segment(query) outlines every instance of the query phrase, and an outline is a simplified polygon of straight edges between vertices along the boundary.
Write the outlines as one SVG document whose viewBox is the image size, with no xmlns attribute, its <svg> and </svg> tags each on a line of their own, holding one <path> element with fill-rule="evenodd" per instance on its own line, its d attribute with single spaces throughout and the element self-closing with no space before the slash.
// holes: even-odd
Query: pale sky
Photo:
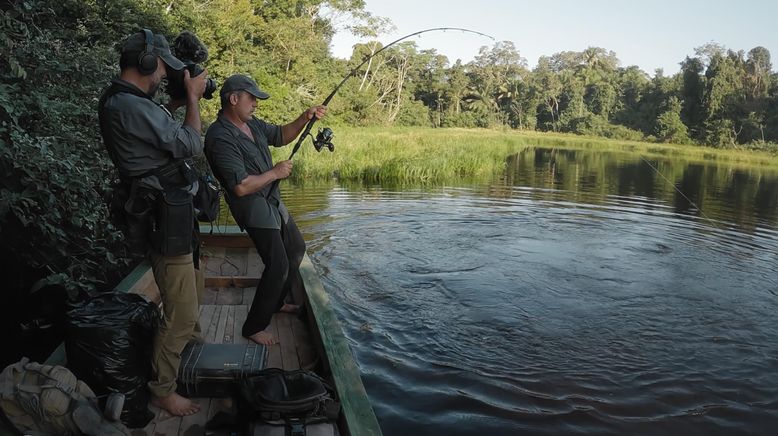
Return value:
<svg viewBox="0 0 778 436">
<path fill-rule="evenodd" d="M 757 46 L 763 46 L 770 51 L 775 71 L 778 66 L 778 0 L 744 0 L 724 2 L 717 0 L 657 0 L 653 1 L 605 0 L 546 0 L 542 1 L 504 0 L 367 0 L 366 10 L 374 15 L 390 18 L 397 28 L 395 32 L 378 36 L 380 41 L 387 43 L 407 34 L 432 27 L 462 27 L 489 34 L 497 41 L 511 40 L 532 69 L 539 57 L 563 51 L 581 51 L 590 46 L 602 47 L 615 52 L 622 66 L 636 65 L 653 77 L 656 68 L 663 68 L 666 76 L 679 71 L 679 64 L 688 55 L 694 55 L 694 48 L 712 41 L 731 49 L 748 51 Z M 459 59 L 466 63 L 472 60 L 482 45 L 493 46 L 495 42 L 485 37 L 457 32 L 430 32 L 411 39 L 422 49 L 434 48 L 452 63 Z M 340 31 L 333 40 L 332 54 L 340 58 L 349 58 L 353 44 L 360 41 L 348 32 Z"/>
</svg>

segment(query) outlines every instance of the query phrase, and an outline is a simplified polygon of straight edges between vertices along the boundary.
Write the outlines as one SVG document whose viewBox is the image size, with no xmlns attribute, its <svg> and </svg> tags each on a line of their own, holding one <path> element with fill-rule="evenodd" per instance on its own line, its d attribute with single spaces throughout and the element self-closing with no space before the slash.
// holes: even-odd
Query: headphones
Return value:
<svg viewBox="0 0 778 436">
<path fill-rule="evenodd" d="M 143 28 L 143 32 L 145 35 L 145 49 L 138 55 L 137 64 L 137 68 L 142 75 L 148 75 L 153 74 L 156 70 L 158 65 L 157 56 L 153 52 L 153 33 L 148 29 Z"/>
</svg>

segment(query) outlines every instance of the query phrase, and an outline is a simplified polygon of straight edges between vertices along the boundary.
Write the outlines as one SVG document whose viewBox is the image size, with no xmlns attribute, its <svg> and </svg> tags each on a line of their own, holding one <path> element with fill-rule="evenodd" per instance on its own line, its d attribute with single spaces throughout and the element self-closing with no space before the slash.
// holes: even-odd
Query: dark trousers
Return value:
<svg viewBox="0 0 778 436">
<path fill-rule="evenodd" d="M 270 323 L 273 313 L 277 312 L 283 305 L 286 297 L 292 288 L 300 282 L 299 266 L 305 253 L 305 242 L 299 230 L 291 217 L 288 222 L 282 225 L 280 230 L 272 229 L 249 228 L 245 229 L 253 242 L 264 265 L 264 269 L 255 293 L 253 301 L 242 329 L 242 336 L 247 337 L 266 329 Z"/>
</svg>

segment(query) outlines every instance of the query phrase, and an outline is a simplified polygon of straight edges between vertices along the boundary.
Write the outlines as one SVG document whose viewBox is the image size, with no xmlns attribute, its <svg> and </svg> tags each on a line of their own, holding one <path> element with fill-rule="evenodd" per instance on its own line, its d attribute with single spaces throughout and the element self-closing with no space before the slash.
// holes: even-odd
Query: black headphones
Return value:
<svg viewBox="0 0 778 436">
<path fill-rule="evenodd" d="M 157 56 L 153 52 L 153 35 L 151 31 L 147 29 L 143 29 L 143 33 L 145 34 L 145 49 L 139 54 L 137 62 L 137 68 L 142 75 L 148 75 L 153 74 L 156 70 L 158 65 Z"/>
</svg>

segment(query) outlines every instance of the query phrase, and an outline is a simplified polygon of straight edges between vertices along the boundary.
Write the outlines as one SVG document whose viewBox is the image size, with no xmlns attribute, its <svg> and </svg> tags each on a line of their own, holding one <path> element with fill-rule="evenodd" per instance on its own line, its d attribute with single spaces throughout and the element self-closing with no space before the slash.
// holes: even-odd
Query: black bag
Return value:
<svg viewBox="0 0 778 436">
<path fill-rule="evenodd" d="M 178 256 L 192 253 L 193 247 L 193 234 L 195 221 L 193 199 L 187 190 L 177 188 L 161 191 L 156 197 L 156 205 L 154 225 L 151 234 L 151 245 L 160 254 L 164 256 Z"/>
<path fill-rule="evenodd" d="M 191 342 L 186 345 L 181 355 L 181 361 L 178 377 L 178 392 L 187 396 L 230 397 L 238 392 L 240 382 L 245 378 L 258 374 L 264 369 L 267 359 L 267 347 L 255 343 L 243 344 L 214 344 Z"/>
<path fill-rule="evenodd" d="M 221 191 L 217 183 L 209 173 L 199 177 L 198 182 L 199 187 L 194 199 L 195 207 L 197 211 L 197 219 L 201 222 L 213 222 L 218 217 L 220 205 Z"/>
<path fill-rule="evenodd" d="M 304 370 L 285 371 L 277 368 L 270 368 L 255 376 L 248 378 L 241 383 L 241 407 L 243 416 L 250 416 L 246 433 L 253 436 L 290 436 L 335 436 L 339 434 L 335 424 L 340 412 L 340 403 L 336 401 L 334 389 L 315 373 Z"/>
<path fill-rule="evenodd" d="M 335 391 L 323 379 L 311 371 L 303 370 L 284 371 L 278 368 L 269 368 L 254 376 L 246 378 L 241 384 L 241 397 L 245 402 L 245 406 L 251 409 L 255 415 L 267 421 L 282 419 L 322 417 L 333 421 L 337 419 L 340 411 L 340 404 L 335 399 Z"/>
<path fill-rule="evenodd" d="M 73 307 L 67 313 L 66 340 L 67 367 L 80 379 L 93 389 L 98 398 L 114 392 L 124 394 L 125 398 L 121 419 L 128 427 L 143 427 L 155 416 L 148 409 L 149 392 L 146 384 L 150 375 L 153 336 L 160 320 L 157 306 L 140 295 L 120 292 L 105 293 Z"/>
<path fill-rule="evenodd" d="M 251 422 L 246 434 L 250 436 L 340 436 L 338 429 L 334 422 L 326 421 L 320 421 L 314 422 L 294 419 L 265 422 L 265 421 Z"/>
</svg>

